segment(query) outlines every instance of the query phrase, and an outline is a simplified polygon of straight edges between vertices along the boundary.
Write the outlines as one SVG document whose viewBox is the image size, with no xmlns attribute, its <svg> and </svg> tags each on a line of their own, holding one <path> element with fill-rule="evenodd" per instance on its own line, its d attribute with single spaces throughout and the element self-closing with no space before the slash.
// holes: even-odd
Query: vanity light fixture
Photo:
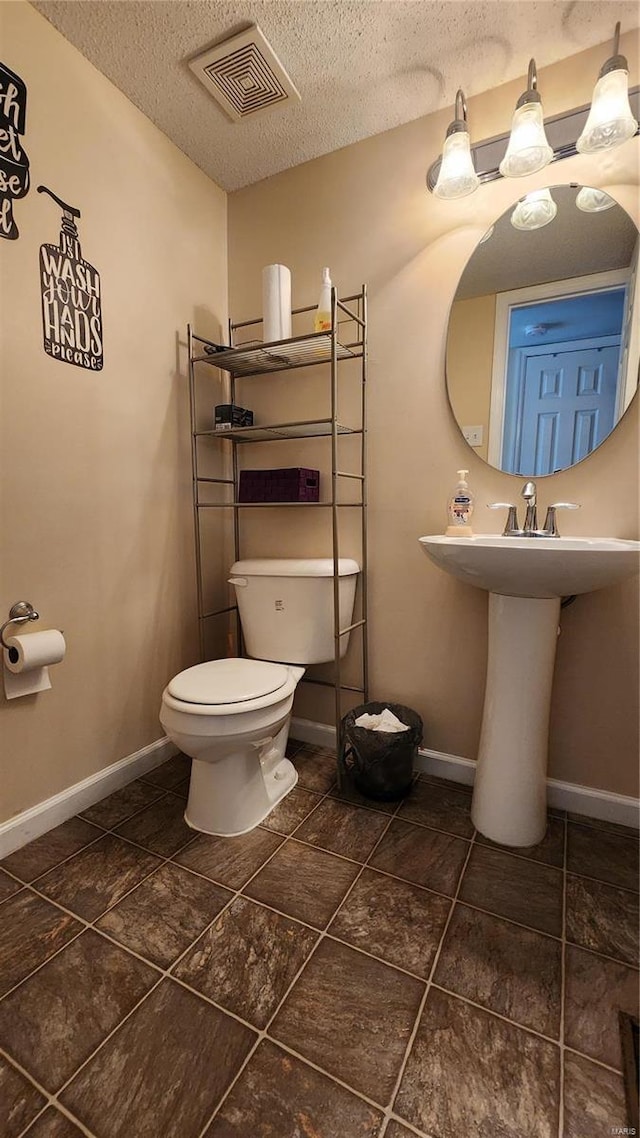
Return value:
<svg viewBox="0 0 640 1138">
<path fill-rule="evenodd" d="M 634 117 L 629 102 L 628 79 L 628 64 L 626 58 L 619 53 L 620 21 L 615 26 L 613 53 L 602 66 L 594 89 L 589 116 L 582 132 L 576 143 L 577 150 L 581 153 L 591 153 L 616 147 L 635 135 L 639 125 Z"/>
<path fill-rule="evenodd" d="M 615 200 L 604 191 L 590 187 L 582 187 L 579 191 L 576 197 L 576 206 L 584 212 L 592 213 L 605 211 L 616 205 Z"/>
<path fill-rule="evenodd" d="M 455 118 L 448 126 L 444 143 L 439 173 L 433 189 L 434 196 L 444 199 L 454 199 L 469 195 L 477 189 L 479 182 L 474 166 L 470 145 L 470 138 L 467 123 L 467 108 L 463 92 L 460 88 L 456 93 L 455 108 Z"/>
<path fill-rule="evenodd" d="M 537 230 L 549 224 L 555 217 L 557 213 L 557 206 L 551 195 L 549 189 L 541 189 L 528 194 L 518 203 L 511 216 L 511 223 L 517 230 Z"/>
<path fill-rule="evenodd" d="M 529 64 L 527 89 L 517 102 L 511 132 L 485 139 L 470 145 L 464 96 L 459 89 L 456 98 L 456 117 L 448 128 L 442 155 L 430 165 L 427 175 L 427 189 L 442 199 L 454 199 L 472 193 L 480 183 L 495 181 L 503 177 L 520 177 L 542 169 L 549 163 L 574 156 L 578 153 L 609 149 L 640 133 L 637 120 L 640 116 L 640 87 L 627 88 L 627 59 L 618 53 L 620 28 L 619 22 L 615 30 L 614 53 L 601 68 L 591 107 L 585 105 L 568 109 L 544 121 L 534 59 Z"/>
<path fill-rule="evenodd" d="M 553 158 L 553 151 L 546 138 L 541 97 L 537 89 L 537 74 L 535 60 L 531 58 L 528 70 L 527 90 L 518 99 L 513 118 L 508 148 L 499 168 L 503 177 L 521 177 L 537 172 L 550 163 Z"/>
</svg>

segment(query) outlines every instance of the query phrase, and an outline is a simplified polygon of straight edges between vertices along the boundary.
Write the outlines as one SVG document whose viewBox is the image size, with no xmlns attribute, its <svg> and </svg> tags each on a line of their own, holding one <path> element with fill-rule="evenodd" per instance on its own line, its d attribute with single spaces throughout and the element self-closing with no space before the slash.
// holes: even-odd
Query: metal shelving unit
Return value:
<svg viewBox="0 0 640 1138">
<path fill-rule="evenodd" d="M 334 688 L 336 726 L 338 747 L 343 691 L 359 693 L 365 703 L 368 696 L 367 576 L 367 466 L 366 443 L 367 329 L 367 292 L 364 284 L 360 292 L 340 299 L 332 288 L 331 330 L 269 343 L 258 342 L 234 346 L 237 331 L 261 325 L 261 319 L 228 324 L 230 348 L 223 350 L 188 329 L 189 383 L 192 442 L 193 494 L 197 587 L 201 658 L 205 655 L 205 621 L 231 613 L 236 613 L 238 654 L 242 654 L 242 638 L 237 604 L 207 612 L 203 608 L 202 544 L 201 533 L 202 511 L 221 509 L 233 510 L 234 560 L 241 560 L 241 512 L 245 509 L 331 509 L 332 519 L 333 596 L 334 602 L 334 673 L 332 681 L 306 677 L 302 681 Z M 328 417 L 292 422 L 262 424 L 224 431 L 198 430 L 196 395 L 196 365 L 209 365 L 229 373 L 229 402 L 236 403 L 236 379 L 322 365 L 330 370 L 330 413 Z M 304 439 L 327 438 L 331 448 L 331 497 L 326 501 L 315 503 L 259 503 L 238 501 L 239 470 L 238 445 L 249 443 Z M 360 510 L 361 570 L 359 577 L 359 618 L 346 628 L 339 628 L 339 596 L 340 516 L 343 509 Z M 348 426 L 338 421 L 339 371 L 347 360 L 360 360 L 360 417 L 357 426 Z M 199 443 L 214 439 L 231 445 L 232 478 L 202 477 L 199 472 Z M 362 686 L 343 683 L 339 641 L 346 632 L 361 631 L 362 661 Z M 340 469 L 339 440 L 356 435 L 360 441 L 360 468 L 357 473 Z M 201 484 L 234 488 L 232 501 L 209 503 L 200 501 Z M 351 501 L 339 501 L 339 487 L 343 479 L 351 480 L 360 490 Z M 292 316 L 315 312 L 315 305 L 293 310 Z"/>
</svg>

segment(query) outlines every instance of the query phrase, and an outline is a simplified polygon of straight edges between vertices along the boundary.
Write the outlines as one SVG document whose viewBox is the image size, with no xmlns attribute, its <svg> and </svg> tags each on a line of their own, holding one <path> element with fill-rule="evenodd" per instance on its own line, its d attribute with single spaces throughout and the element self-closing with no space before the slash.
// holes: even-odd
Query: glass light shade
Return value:
<svg viewBox="0 0 640 1138">
<path fill-rule="evenodd" d="M 511 217 L 511 223 L 517 230 L 535 230 L 544 227 L 554 219 L 557 213 L 557 207 L 548 188 L 532 192 L 518 203 Z"/>
<path fill-rule="evenodd" d="M 577 150 L 581 153 L 590 153 L 615 147 L 633 136 L 639 125 L 633 116 L 629 102 L 628 91 L 628 74 L 626 70 L 618 69 L 607 73 L 599 78 L 594 89 L 591 107 L 585 126 L 576 144 Z"/>
<path fill-rule="evenodd" d="M 545 167 L 553 159 L 553 151 L 547 140 L 544 126 L 542 106 L 541 102 L 529 102 L 517 108 L 514 114 L 508 148 L 499 168 L 503 177 L 521 177 L 535 172 Z"/>
<path fill-rule="evenodd" d="M 615 200 L 604 191 L 589 187 L 582 187 L 576 197 L 576 204 L 579 209 L 585 212 L 601 212 L 609 209 L 616 204 Z"/>
<path fill-rule="evenodd" d="M 474 167 L 471 152 L 469 135 L 467 131 L 459 130 L 451 134 L 445 139 L 440 169 L 437 181 L 433 191 L 434 195 L 443 199 L 453 199 L 465 196 L 475 191 L 480 183 Z"/>
</svg>

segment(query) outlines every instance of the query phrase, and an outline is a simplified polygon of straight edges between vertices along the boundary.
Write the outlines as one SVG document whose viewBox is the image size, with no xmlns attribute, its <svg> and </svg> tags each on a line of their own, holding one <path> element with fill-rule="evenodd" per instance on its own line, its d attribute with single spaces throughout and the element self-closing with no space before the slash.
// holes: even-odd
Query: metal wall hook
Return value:
<svg viewBox="0 0 640 1138">
<path fill-rule="evenodd" d="M 0 628 L 0 643 L 4 649 L 9 650 L 9 646 L 4 639 L 4 634 L 9 625 L 14 624 L 20 625 L 32 621 L 39 620 L 39 614 L 34 608 L 30 602 L 24 601 L 20 601 L 13 604 L 9 611 L 9 618 L 4 622 Z"/>
</svg>

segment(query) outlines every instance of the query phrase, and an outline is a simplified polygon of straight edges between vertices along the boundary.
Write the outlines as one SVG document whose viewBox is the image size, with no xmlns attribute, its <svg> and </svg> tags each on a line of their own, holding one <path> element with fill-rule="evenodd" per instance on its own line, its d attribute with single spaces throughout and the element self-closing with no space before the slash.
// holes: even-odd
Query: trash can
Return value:
<svg viewBox="0 0 640 1138">
<path fill-rule="evenodd" d="M 423 723 L 421 717 L 411 709 L 401 704 L 378 702 L 371 702 L 351 709 L 342 719 L 342 747 L 340 762 L 342 769 L 352 780 L 357 790 L 367 797 L 381 801 L 392 801 L 406 796 L 411 788 L 415 755 L 423 736 Z M 408 727 L 407 731 L 393 733 L 372 730 L 355 725 L 355 720 L 365 713 L 374 715 L 382 713 L 387 708 Z"/>
</svg>

